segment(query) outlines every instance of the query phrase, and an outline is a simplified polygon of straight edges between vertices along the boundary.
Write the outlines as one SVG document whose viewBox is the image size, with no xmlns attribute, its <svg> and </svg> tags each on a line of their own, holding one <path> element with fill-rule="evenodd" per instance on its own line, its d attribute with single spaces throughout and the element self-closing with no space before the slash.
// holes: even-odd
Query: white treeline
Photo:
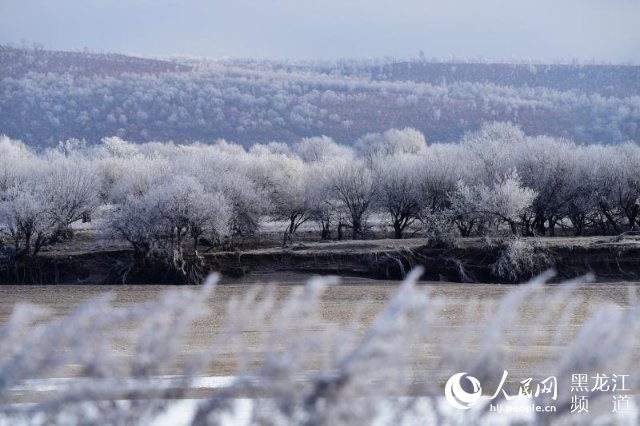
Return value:
<svg viewBox="0 0 640 426">
<path fill-rule="evenodd" d="M 548 137 L 530 137 L 510 123 L 490 123 L 453 144 L 427 144 L 424 134 L 409 128 L 364 135 L 350 147 L 323 136 L 303 139 L 290 145 L 274 142 L 255 145 L 249 149 L 222 140 L 214 144 L 130 143 L 116 137 L 106 138 L 96 147 L 73 139 L 55 148 L 35 153 L 20 142 L 0 137 L 0 230 L 9 237 L 13 252 L 35 256 L 43 245 L 69 236 L 72 222 L 89 219 L 96 208 L 108 213 L 103 225 L 105 232 L 130 242 L 140 260 L 159 250 L 180 258 L 184 251 L 196 250 L 199 244 L 215 245 L 235 236 L 253 236 L 267 220 L 286 221 L 286 232 L 293 235 L 302 224 L 316 223 L 321 239 L 369 237 L 372 216 L 398 238 L 406 236 L 408 231 L 469 236 L 509 232 L 520 235 L 591 234 L 612 234 L 637 229 L 640 219 L 640 146 L 632 143 L 613 145 L 579 145 L 567 140 Z"/>
</svg>

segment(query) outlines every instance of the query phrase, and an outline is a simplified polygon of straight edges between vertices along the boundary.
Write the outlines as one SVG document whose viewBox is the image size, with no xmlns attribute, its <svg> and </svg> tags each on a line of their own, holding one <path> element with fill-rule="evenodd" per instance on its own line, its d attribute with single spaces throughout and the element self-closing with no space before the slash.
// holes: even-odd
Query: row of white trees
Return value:
<svg viewBox="0 0 640 426">
<path fill-rule="evenodd" d="M 35 153 L 16 140 L 0 138 L 0 229 L 9 237 L 14 253 L 34 256 L 46 243 L 68 236 L 72 222 L 89 218 L 96 207 L 108 213 L 103 230 L 130 242 L 141 262 L 152 252 L 160 251 L 172 258 L 181 269 L 185 251 L 196 252 L 201 243 L 215 243 L 237 235 L 248 236 L 255 234 L 266 220 L 285 220 L 288 235 L 294 234 L 303 223 L 316 223 L 323 238 L 366 237 L 372 218 L 391 229 L 395 238 L 405 237 L 408 230 L 446 228 L 465 236 L 504 232 L 526 235 L 553 235 L 559 230 L 578 234 L 612 234 L 637 229 L 640 219 L 640 148 L 635 144 L 581 146 L 565 140 L 543 137 L 528 137 L 512 124 L 492 123 L 464 137 L 458 144 L 433 144 L 428 146 L 422 133 L 412 129 L 395 130 L 363 136 L 350 148 L 325 137 L 306 138 L 290 146 L 281 143 L 255 144 L 250 150 L 222 141 L 212 145 L 179 145 L 154 142 L 137 145 L 115 138 L 107 138 L 98 146 L 90 147 L 80 141 L 66 141 L 57 148 Z"/>
</svg>

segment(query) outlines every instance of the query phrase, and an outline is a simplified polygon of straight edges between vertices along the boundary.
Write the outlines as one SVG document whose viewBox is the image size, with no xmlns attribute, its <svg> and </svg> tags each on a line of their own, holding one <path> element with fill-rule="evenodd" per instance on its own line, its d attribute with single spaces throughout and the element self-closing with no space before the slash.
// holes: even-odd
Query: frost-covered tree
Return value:
<svg viewBox="0 0 640 426">
<path fill-rule="evenodd" d="M 178 175 L 173 177 L 165 184 L 154 187 L 146 196 L 148 202 L 152 204 L 158 211 L 161 221 L 160 225 L 167 230 L 167 236 L 175 250 L 183 250 L 186 238 L 191 238 L 196 252 L 201 237 L 205 236 L 212 241 L 227 233 L 231 212 L 230 206 L 224 195 L 220 193 L 210 193 L 206 191 L 201 183 L 191 176 Z"/>
<path fill-rule="evenodd" d="M 567 187 L 571 188 L 572 195 L 568 201 L 564 206 L 564 214 L 570 222 L 575 235 L 582 235 L 587 232 L 589 228 L 593 229 L 597 222 L 596 218 L 598 209 L 597 204 L 597 192 L 596 181 L 594 180 L 593 169 L 591 163 L 592 148 L 589 147 L 572 153 L 574 156 L 568 164 L 569 167 L 567 179 L 569 180 Z"/>
<path fill-rule="evenodd" d="M 534 190 L 537 194 L 529 215 L 522 218 L 526 234 L 531 234 L 543 235 L 547 234 L 554 235 L 556 226 L 565 216 L 573 200 L 580 195 L 582 185 L 576 181 L 572 174 L 579 172 L 575 165 L 579 151 L 574 144 L 564 140 L 544 137 L 527 138 L 527 143 L 520 145 L 514 154 L 516 165 L 524 185 Z"/>
<path fill-rule="evenodd" d="M 402 154 L 417 154 L 423 152 L 427 146 L 426 140 L 424 134 L 417 130 L 412 128 L 406 128 L 404 129 L 391 129 L 381 133 L 370 133 L 363 136 L 356 141 L 355 146 L 361 157 L 371 163 L 377 157 L 387 157 Z"/>
<path fill-rule="evenodd" d="M 274 194 L 274 203 L 276 216 L 284 219 L 288 222 L 287 232 L 291 234 L 295 233 L 299 227 L 311 218 L 311 195 L 308 189 L 309 185 L 308 179 L 309 179 L 308 171 L 302 168 L 297 171 L 291 170 L 286 174 L 289 180 L 282 182 Z"/>
<path fill-rule="evenodd" d="M 334 159 L 347 159 L 352 158 L 354 154 L 351 148 L 347 146 L 337 144 L 333 139 L 326 136 L 316 137 L 304 138 L 294 144 L 293 147 L 294 152 L 304 161 L 308 163 L 317 162 L 325 162 Z"/>
<path fill-rule="evenodd" d="M 71 224 L 89 215 L 98 204 L 98 184 L 90 165 L 86 162 L 64 158 L 52 158 L 44 159 L 35 157 L 19 146 L 6 156 L 5 160 L 14 160 L 15 164 L 5 163 L 1 168 L 4 173 L 0 172 L 2 179 L 0 194 L 0 229 L 10 235 L 16 256 L 36 256 L 44 245 L 51 243 L 54 237 L 67 233 Z"/>
<path fill-rule="evenodd" d="M 105 155 L 113 157 L 126 158 L 130 158 L 135 156 L 139 153 L 139 149 L 136 145 L 126 141 L 116 136 L 111 137 L 107 137 L 102 139 L 102 143 L 101 148 Z"/>
<path fill-rule="evenodd" d="M 145 264 L 153 248 L 156 241 L 162 232 L 158 225 L 159 221 L 158 212 L 152 204 L 148 203 L 145 196 L 138 197 L 130 195 L 126 199 L 123 204 L 115 207 L 110 215 L 107 227 L 113 234 L 116 238 L 123 239 L 131 244 L 134 253 L 134 265 L 139 267 Z"/>
<path fill-rule="evenodd" d="M 417 178 L 420 185 L 420 191 L 422 199 L 423 214 L 421 220 L 437 215 L 450 208 L 450 195 L 455 191 L 458 181 L 469 179 L 469 173 L 472 168 L 460 168 L 459 163 L 467 161 L 468 155 L 460 146 L 449 144 L 436 144 L 430 146 L 425 153 L 417 158 L 418 163 Z"/>
<path fill-rule="evenodd" d="M 485 124 L 477 131 L 466 134 L 461 141 L 462 146 L 474 157 L 465 156 L 465 160 L 474 162 L 466 165 L 476 170 L 479 182 L 490 184 L 504 175 L 516 166 L 514 153 L 518 151 L 525 141 L 525 136 L 520 128 L 510 123 L 495 122 Z"/>
<path fill-rule="evenodd" d="M 480 209 L 508 224 L 514 234 L 518 233 L 518 220 L 531 206 L 536 196 L 536 192 L 532 189 L 524 186 L 521 181 L 519 174 L 515 170 L 510 173 L 498 179 L 491 189 L 483 188 L 481 195 L 482 204 Z"/>
<path fill-rule="evenodd" d="M 519 219 L 532 204 L 536 194 L 532 189 L 524 187 L 517 172 L 513 170 L 508 174 L 501 177 L 491 186 L 481 184 L 469 187 L 466 183 L 460 182 L 456 191 L 452 196 L 452 208 L 455 219 L 462 234 L 469 235 L 475 227 L 488 225 L 492 221 L 508 225 L 512 233 L 516 234 L 520 232 L 519 227 Z"/>
<path fill-rule="evenodd" d="M 0 229 L 10 236 L 14 251 L 15 258 L 30 257 L 37 255 L 44 246 L 60 227 L 52 210 L 46 193 L 34 181 L 11 187 L 6 192 L 4 198 L 0 203 Z"/>
<path fill-rule="evenodd" d="M 601 212 L 614 232 L 619 233 L 626 229 L 635 230 L 638 223 L 640 211 L 640 178 L 637 172 L 637 168 L 640 161 L 640 148 L 635 144 L 625 144 L 608 149 L 605 153 L 601 151 L 601 155 L 593 159 L 596 172 L 593 176 L 596 180 L 598 205 Z"/>
<path fill-rule="evenodd" d="M 401 155 L 378 161 L 374 167 L 374 179 L 377 185 L 376 198 L 377 207 L 381 209 L 390 216 L 391 222 L 394 232 L 394 238 L 401 239 L 405 230 L 422 216 L 423 207 L 423 198 L 420 168 L 422 165 L 414 155 Z"/>
<path fill-rule="evenodd" d="M 462 236 L 465 237 L 471 236 L 473 232 L 484 229 L 487 219 L 485 214 L 479 211 L 478 208 L 481 204 L 481 194 L 477 189 L 468 185 L 462 181 L 458 181 L 455 191 L 450 196 L 451 209 L 450 209 L 453 220 Z"/>
<path fill-rule="evenodd" d="M 332 168 L 336 167 L 336 163 L 327 162 L 309 164 L 309 177 L 307 189 L 309 198 L 310 208 L 309 212 L 311 217 L 320 227 L 320 236 L 323 241 L 332 238 L 332 228 L 336 227 L 338 232 L 337 238 L 342 240 L 344 224 L 347 222 L 346 217 L 347 213 L 342 206 L 333 189 L 332 176 Z"/>
<path fill-rule="evenodd" d="M 216 180 L 204 185 L 210 185 L 211 190 L 222 192 L 229 200 L 232 206 L 231 227 L 233 235 L 242 237 L 253 236 L 258 232 L 262 221 L 273 209 L 270 191 L 272 187 L 269 183 L 260 181 L 258 177 L 246 168 L 251 166 L 245 163 L 239 171 L 232 168 L 226 168 L 217 175 Z"/>
<path fill-rule="evenodd" d="M 38 170 L 46 164 L 31 150 L 23 143 L 19 141 L 11 139 L 4 135 L 0 135 L 0 198 L 1 200 L 8 189 L 26 180 Z"/>
<path fill-rule="evenodd" d="M 145 194 L 139 197 L 130 196 L 124 204 L 115 208 L 109 223 L 109 227 L 115 235 L 128 241 L 134 250 L 135 267 L 141 267 L 152 256 L 158 256 L 191 281 L 199 277 L 199 260 L 198 245 L 202 237 L 206 237 L 209 241 L 215 241 L 228 232 L 232 209 L 224 195 L 220 193 L 208 193 L 194 177 L 179 175 L 154 186 Z"/>
<path fill-rule="evenodd" d="M 264 193 L 269 194 L 273 214 L 275 218 L 286 221 L 287 225 L 286 231 L 288 235 L 295 233 L 298 227 L 310 219 L 310 194 L 308 190 L 309 182 L 309 172 L 311 168 L 298 158 L 280 154 L 274 154 L 269 152 L 261 153 L 252 152 L 249 169 L 251 179 L 259 185 Z"/>
<path fill-rule="evenodd" d="M 92 164 L 85 160 L 64 158 L 65 159 L 51 160 L 39 183 L 44 188 L 50 211 L 61 232 L 69 232 L 71 224 L 81 219 L 89 218 L 98 205 L 99 182 L 92 167 Z"/>
<path fill-rule="evenodd" d="M 367 224 L 367 217 L 377 189 L 376 183 L 370 169 L 362 162 L 344 162 L 331 171 L 331 185 L 334 195 L 338 202 L 338 209 L 344 209 L 348 214 L 349 227 L 352 229 L 352 238 L 355 239 L 361 238 L 366 230 Z"/>
</svg>

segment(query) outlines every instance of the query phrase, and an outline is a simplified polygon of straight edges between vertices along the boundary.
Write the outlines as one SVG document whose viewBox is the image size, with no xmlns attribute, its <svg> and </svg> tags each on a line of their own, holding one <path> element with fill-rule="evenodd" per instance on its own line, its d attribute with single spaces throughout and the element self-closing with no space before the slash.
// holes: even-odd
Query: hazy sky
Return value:
<svg viewBox="0 0 640 426">
<path fill-rule="evenodd" d="M 640 0 L 266 0 L 0 0 L 0 43 L 39 42 L 52 49 L 90 49 L 125 53 L 170 54 L 178 53 L 213 56 L 325 59 L 348 57 L 417 56 L 420 50 L 428 57 L 446 59 L 451 57 L 524 58 L 547 61 L 561 58 L 621 62 L 640 62 Z"/>
</svg>

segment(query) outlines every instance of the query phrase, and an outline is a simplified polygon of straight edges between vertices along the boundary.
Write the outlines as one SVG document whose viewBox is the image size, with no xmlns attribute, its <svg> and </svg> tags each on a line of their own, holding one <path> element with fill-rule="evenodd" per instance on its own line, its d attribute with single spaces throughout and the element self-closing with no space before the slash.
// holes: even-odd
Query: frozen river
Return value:
<svg viewBox="0 0 640 426">
<path fill-rule="evenodd" d="M 624 312 L 632 305 L 639 288 L 637 283 L 589 283 L 573 289 L 566 301 L 571 304 L 571 315 L 563 317 L 562 306 L 549 306 L 549 312 L 540 309 L 541 304 L 533 300 L 563 289 L 566 284 L 549 284 L 538 287 L 522 301 L 522 305 L 503 331 L 505 338 L 497 350 L 508 351 L 510 355 L 500 369 L 508 370 L 511 382 L 529 377 L 540 378 L 545 375 L 544 366 L 554 364 L 557 355 L 570 343 L 592 312 L 605 308 Z M 459 351 L 470 351 L 480 346 L 488 324 L 500 311 L 500 302 L 520 287 L 512 285 L 486 284 L 464 284 L 444 282 L 420 282 L 418 290 L 442 301 L 435 314 L 438 318 L 428 341 L 411 349 L 420 351 L 412 372 L 414 382 L 436 381 L 443 389 L 446 378 L 458 372 L 449 362 L 448 355 L 438 348 L 446 347 L 450 349 L 463 344 Z M 68 285 L 64 286 L 0 286 L 0 320 L 3 324 L 18 303 L 31 303 L 47 307 L 50 318 L 61 317 L 71 312 L 77 305 L 90 300 L 105 292 L 113 292 L 115 306 L 124 306 L 157 300 L 168 287 L 159 285 L 132 286 L 128 285 Z M 319 314 L 323 324 L 341 325 L 356 324 L 356 333 L 365 331 L 385 307 L 400 283 L 396 281 L 383 281 L 349 277 L 341 279 L 341 284 L 329 286 L 321 298 Z M 276 302 L 282 302 L 310 276 L 301 274 L 258 275 L 239 280 L 224 279 L 207 302 L 208 313 L 194 322 L 189 329 L 189 335 L 179 350 L 185 357 L 203 350 L 223 329 L 228 313 L 229 301 L 246 293 L 258 283 L 279 283 L 273 289 Z M 190 384 L 193 394 L 177 405 L 177 415 L 188 419 L 198 398 L 232 383 L 237 366 L 232 353 L 219 353 L 216 362 L 198 373 L 198 378 Z M 40 400 L 39 396 L 58 392 L 70 386 L 88 386 L 92 379 L 76 378 L 71 375 L 27 378 L 11 388 L 16 403 L 27 403 Z M 153 377 L 143 384 L 157 390 L 180 384 L 180 369 L 164 371 L 165 375 Z M 255 330 L 245 330 L 242 337 L 244 342 L 260 351 L 261 333 Z M 124 346 L 114 348 L 125 359 L 130 356 L 131 348 Z M 624 371 L 631 376 L 637 376 L 640 371 Z M 500 423 L 494 415 L 488 424 Z M 469 338 L 477 331 L 477 339 Z M 439 403 L 447 404 L 439 395 Z M 237 404 L 247 404 L 238 400 Z"/>
</svg>

